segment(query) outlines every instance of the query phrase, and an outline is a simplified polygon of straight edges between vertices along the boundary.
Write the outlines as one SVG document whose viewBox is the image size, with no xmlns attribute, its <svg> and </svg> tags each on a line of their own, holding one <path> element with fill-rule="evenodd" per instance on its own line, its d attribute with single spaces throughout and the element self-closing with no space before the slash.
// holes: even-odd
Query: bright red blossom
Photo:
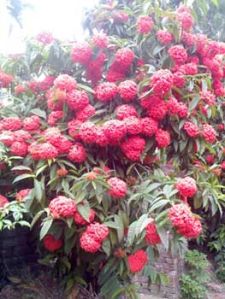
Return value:
<svg viewBox="0 0 225 299">
<path fill-rule="evenodd" d="M 124 154 L 129 160 L 134 161 L 139 161 L 144 150 L 146 144 L 145 139 L 139 136 L 132 136 L 130 137 L 129 137 L 124 141 L 121 144 L 121 149 Z"/>
<path fill-rule="evenodd" d="M 73 217 L 76 211 L 76 206 L 75 201 L 71 199 L 64 196 L 59 196 L 53 199 L 52 199 L 49 205 L 49 209 L 51 214 L 54 219 L 56 219 L 61 218 L 59 217 L 66 218 Z"/>
<path fill-rule="evenodd" d="M 54 80 L 54 84 L 55 88 L 57 88 L 61 90 L 66 91 L 68 92 L 73 90 L 76 89 L 77 85 L 77 83 L 75 79 L 70 76 L 66 74 L 61 74 Z"/>
<path fill-rule="evenodd" d="M 90 61 L 92 54 L 92 50 L 88 43 L 86 42 L 82 42 L 80 43 L 78 42 L 73 45 L 73 46 L 71 54 L 72 61 L 75 63 L 79 63 L 85 65 Z"/>
<path fill-rule="evenodd" d="M 172 46 L 168 51 L 169 56 L 170 56 L 174 63 L 180 65 L 185 63 L 188 57 L 186 49 L 181 45 L 174 45 L 176 46 Z"/>
<path fill-rule="evenodd" d="M 130 272 L 135 273 L 142 271 L 146 264 L 147 264 L 148 260 L 148 258 L 146 252 L 143 250 L 137 250 L 136 252 L 128 256 L 128 264 Z"/>
<path fill-rule="evenodd" d="M 161 243 L 161 240 L 159 234 L 158 234 L 156 226 L 154 222 L 152 222 L 148 224 L 146 228 L 145 241 L 146 239 L 147 244 L 151 245 L 155 245 Z"/>
<path fill-rule="evenodd" d="M 202 135 L 205 140 L 206 141 L 210 143 L 214 143 L 216 140 L 216 132 L 212 126 L 208 124 L 204 124 L 202 128 Z"/>
<path fill-rule="evenodd" d="M 43 239 L 43 244 L 46 249 L 51 252 L 54 252 L 60 249 L 63 245 L 63 241 L 61 239 L 57 239 L 52 235 L 51 234 L 47 234 Z"/>
<path fill-rule="evenodd" d="M 56 158 L 58 155 L 58 151 L 51 143 L 47 142 L 43 143 L 33 143 L 28 147 L 28 151 L 31 155 L 34 160 L 44 160 Z"/>
<path fill-rule="evenodd" d="M 121 82 L 118 87 L 118 92 L 121 98 L 126 102 L 132 101 L 137 95 L 137 85 L 134 81 L 130 80 L 126 80 L 126 81 Z"/>
<path fill-rule="evenodd" d="M 11 154 L 16 156 L 25 157 L 27 155 L 28 151 L 28 147 L 27 143 L 19 141 L 14 141 L 16 142 L 13 142 L 10 148 L 10 152 Z"/>
<path fill-rule="evenodd" d="M 178 180 L 175 186 L 182 198 L 185 198 L 192 197 L 196 194 L 197 190 L 197 188 L 196 183 L 194 179 L 190 177 L 186 177 L 184 178 L 178 179 Z"/>
<path fill-rule="evenodd" d="M 156 71 L 152 76 L 150 80 L 150 86 L 153 88 L 154 92 L 160 95 L 164 95 L 169 92 L 172 87 L 173 83 L 173 75 L 170 71 L 170 70 L 165 69 L 161 69 L 161 70 Z"/>
<path fill-rule="evenodd" d="M 168 132 L 164 130 L 160 129 L 156 132 L 155 139 L 156 137 L 156 142 L 159 148 L 164 148 L 168 146 L 170 144 L 171 140 L 169 132 Z"/>
<path fill-rule="evenodd" d="M 78 163 L 82 163 L 86 160 L 87 156 L 84 146 L 80 143 L 76 142 L 78 143 L 76 143 L 71 147 L 69 152 L 68 155 L 68 159 L 74 162 Z"/>
<path fill-rule="evenodd" d="M 1 195 L 0 195 L 0 208 L 2 208 L 8 203 L 10 202 L 8 200 L 5 196 Z"/>
<path fill-rule="evenodd" d="M 95 92 L 97 100 L 101 101 L 102 102 L 107 102 L 112 101 L 117 94 L 118 90 L 117 91 L 117 86 L 113 83 L 107 82 L 105 82 L 100 84 L 96 87 Z"/>
<path fill-rule="evenodd" d="M 138 20 L 137 21 L 137 31 L 142 34 L 146 34 L 150 32 L 152 29 L 154 24 L 152 18 L 148 16 L 139 16 Z"/>
<path fill-rule="evenodd" d="M 116 117 L 117 119 L 122 120 L 132 116 L 137 117 L 138 115 L 136 110 L 134 106 L 126 104 L 122 105 L 121 105 L 117 107 L 115 111 Z"/>
<path fill-rule="evenodd" d="M 173 40 L 174 38 L 172 34 L 168 31 L 164 30 L 161 30 L 157 31 L 156 35 L 157 39 L 161 44 L 166 45 L 170 44 Z"/>
<path fill-rule="evenodd" d="M 107 182 L 109 186 L 108 194 L 112 196 L 113 198 L 120 199 L 126 196 L 127 192 L 127 184 L 122 180 L 118 178 L 114 177 L 112 178 L 110 178 Z"/>
<path fill-rule="evenodd" d="M 185 122 L 183 127 L 188 136 L 192 137 L 193 138 L 197 137 L 199 135 L 200 131 L 197 125 L 189 121 L 187 121 Z"/>
</svg>

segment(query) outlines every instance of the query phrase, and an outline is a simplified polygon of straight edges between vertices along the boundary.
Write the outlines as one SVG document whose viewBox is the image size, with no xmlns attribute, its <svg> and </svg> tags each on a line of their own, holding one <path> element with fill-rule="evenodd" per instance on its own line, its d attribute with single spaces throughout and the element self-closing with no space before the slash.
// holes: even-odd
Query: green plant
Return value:
<svg viewBox="0 0 225 299">
<path fill-rule="evenodd" d="M 5 207 L 0 208 L 0 231 L 5 229 L 9 229 L 10 230 L 15 229 L 16 226 L 25 226 L 30 227 L 30 223 L 25 219 L 29 218 L 27 209 L 25 207 L 24 203 L 19 202 L 15 201 L 13 201 L 3 206 Z"/>
<path fill-rule="evenodd" d="M 208 281 L 209 277 L 206 270 L 209 264 L 207 260 L 206 255 L 196 250 L 188 250 L 185 255 L 184 259 L 186 268 L 186 273 L 181 276 L 180 282 L 181 294 L 182 298 L 187 299 L 200 299 L 205 298 L 206 289 L 207 288 L 203 285 Z"/>
<path fill-rule="evenodd" d="M 216 231 L 212 233 L 210 237 L 212 239 L 211 240 L 208 244 L 208 246 L 212 253 L 214 253 L 214 259 L 216 264 L 216 268 L 215 272 L 218 278 L 219 279 L 224 282 L 225 282 L 225 231 L 224 224 L 220 224 L 220 225 Z"/>
</svg>

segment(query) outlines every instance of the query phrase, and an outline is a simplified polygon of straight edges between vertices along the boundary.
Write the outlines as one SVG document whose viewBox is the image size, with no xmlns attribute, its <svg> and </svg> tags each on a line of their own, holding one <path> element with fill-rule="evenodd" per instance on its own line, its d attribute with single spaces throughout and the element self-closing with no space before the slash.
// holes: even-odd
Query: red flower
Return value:
<svg viewBox="0 0 225 299">
<path fill-rule="evenodd" d="M 192 16 L 189 12 L 183 11 L 185 12 L 179 12 L 177 15 L 177 19 L 180 23 L 183 29 L 188 31 L 189 30 L 193 27 L 193 25 L 194 21 Z"/>
<path fill-rule="evenodd" d="M 50 137 L 47 137 L 47 140 L 57 149 L 59 154 L 64 154 L 68 153 L 72 146 L 73 145 L 71 141 L 65 136 L 60 134 L 61 135 L 54 135 Z"/>
<path fill-rule="evenodd" d="M 183 127 L 188 136 L 192 137 L 193 138 L 197 137 L 199 135 L 200 131 L 197 125 L 189 121 L 187 121 L 185 122 Z"/>
<path fill-rule="evenodd" d="M 107 138 L 109 142 L 109 143 L 113 145 L 118 143 L 126 134 L 127 130 L 126 129 L 125 123 L 119 120 L 111 120 L 104 123 L 103 128 L 104 133 Z"/>
<path fill-rule="evenodd" d="M 109 230 L 107 226 L 105 224 L 101 224 L 97 222 L 96 222 L 88 225 L 86 230 L 85 233 L 86 233 L 92 238 L 96 241 L 98 242 L 102 242 L 106 239 L 109 234 Z"/>
<path fill-rule="evenodd" d="M 75 120 L 70 120 L 72 121 L 68 122 L 68 126 L 69 132 L 68 132 L 70 136 L 77 140 L 78 138 L 79 140 L 79 129 L 82 123 L 80 120 L 74 119 Z"/>
<path fill-rule="evenodd" d="M 15 138 L 13 132 L 9 131 L 3 131 L 0 135 L 0 142 L 7 146 L 11 146 L 15 140 Z"/>
<path fill-rule="evenodd" d="M 125 70 L 130 67 L 133 62 L 134 58 L 135 58 L 135 54 L 134 53 L 131 49 L 127 48 L 122 48 L 116 51 L 115 56 L 114 62 L 120 66 L 121 70 Z"/>
<path fill-rule="evenodd" d="M 192 63 L 187 63 L 183 65 L 179 68 L 179 72 L 180 72 L 185 75 L 192 75 L 192 76 L 197 74 L 198 72 L 198 68 L 196 64 L 197 63 L 190 62 Z"/>
<path fill-rule="evenodd" d="M 127 133 L 133 135 L 137 135 L 142 132 L 142 124 L 140 119 L 134 116 L 130 117 L 129 117 L 124 120 L 125 125 L 127 130 Z"/>
<path fill-rule="evenodd" d="M 143 250 L 137 250 L 135 253 L 128 256 L 128 264 L 130 272 L 135 273 L 142 271 L 146 264 L 147 264 L 148 260 L 148 258 L 146 252 Z"/>
<path fill-rule="evenodd" d="M 36 40 L 45 45 L 51 44 L 54 40 L 54 39 L 53 35 L 49 32 L 42 32 L 40 33 L 36 36 Z"/>
<path fill-rule="evenodd" d="M 115 69 L 111 67 L 113 66 L 111 66 L 108 71 L 106 75 L 106 80 L 109 82 L 115 82 L 120 81 L 125 79 L 126 75 L 125 76 L 124 71 L 121 71 L 121 72 L 117 70 L 113 70 Z"/>
<path fill-rule="evenodd" d="M 115 111 L 116 117 L 117 119 L 122 120 L 132 116 L 137 117 L 138 115 L 136 110 L 134 106 L 126 104 L 122 105 L 121 105 L 117 107 Z"/>
<path fill-rule="evenodd" d="M 96 47 L 101 48 L 103 49 L 107 47 L 108 43 L 108 37 L 105 33 L 101 32 L 100 33 L 96 33 L 92 38 L 92 42 Z"/>
<path fill-rule="evenodd" d="M 164 95 L 169 92 L 172 87 L 173 83 L 173 75 L 170 71 L 170 70 L 165 69 L 161 69 L 161 70 L 156 71 L 152 76 L 150 80 L 150 86 L 153 88 L 154 92 L 160 95 Z"/>
<path fill-rule="evenodd" d="M 188 57 L 186 49 L 181 45 L 174 45 L 176 46 L 172 46 L 168 51 L 168 53 L 171 58 L 174 62 L 176 64 L 180 65 L 185 63 Z"/>
<path fill-rule="evenodd" d="M 95 143 L 96 140 L 97 128 L 95 124 L 91 122 L 86 122 L 80 125 L 79 135 L 81 139 L 83 142 L 88 144 Z"/>
<path fill-rule="evenodd" d="M 67 94 L 67 98 L 66 100 L 68 105 L 72 110 L 77 111 L 84 109 L 89 103 L 89 99 L 87 93 L 84 91 L 74 90 Z"/>
<path fill-rule="evenodd" d="M 77 111 L 76 115 L 76 119 L 83 122 L 87 121 L 88 119 L 95 115 L 96 112 L 95 107 L 89 104 L 85 106 L 83 110 Z"/>
<path fill-rule="evenodd" d="M 201 232 L 202 228 L 200 220 L 194 217 L 191 212 L 190 207 L 186 204 L 176 204 L 169 209 L 168 216 L 173 226 L 174 226 L 178 233 L 182 235 L 187 238 L 197 238 Z"/>
<path fill-rule="evenodd" d="M 158 129 L 158 122 L 151 118 L 147 117 L 141 119 L 142 130 L 142 134 L 146 136 L 151 137 L 155 135 Z"/>
<path fill-rule="evenodd" d="M 149 223 L 146 228 L 145 241 L 146 239 L 147 244 L 151 245 L 155 245 L 161 243 L 161 240 L 159 234 L 157 233 L 157 229 L 155 223 L 153 222 L 151 223 Z"/>
<path fill-rule="evenodd" d="M 138 136 L 131 136 L 133 137 L 128 137 L 126 140 L 121 143 L 121 149 L 124 154 L 129 160 L 134 161 L 140 161 L 141 156 L 145 148 L 146 143 L 144 139 L 142 137 Z"/>
<path fill-rule="evenodd" d="M 157 39 L 161 44 L 166 45 L 170 44 L 173 40 L 174 38 L 172 34 L 168 31 L 164 30 L 159 30 L 156 34 Z"/>
<path fill-rule="evenodd" d="M 96 133 L 96 144 L 102 147 L 104 147 L 108 145 L 109 144 L 109 140 L 105 133 L 104 128 L 102 127 L 98 127 Z"/>
<path fill-rule="evenodd" d="M 10 152 L 11 154 L 16 156 L 25 157 L 27 155 L 28 149 L 28 145 L 24 142 L 16 141 L 14 142 L 13 142 L 10 148 Z"/>
<path fill-rule="evenodd" d="M 65 91 L 69 92 L 77 88 L 77 84 L 76 80 L 72 77 L 66 74 L 61 74 L 54 80 L 54 84 L 55 88 L 57 88 L 63 91 Z"/>
<path fill-rule="evenodd" d="M 38 130 L 40 126 L 40 118 L 38 116 L 34 115 L 33 116 L 25 118 L 23 121 L 23 126 L 24 130 L 31 131 Z"/>
<path fill-rule="evenodd" d="M 175 186 L 182 198 L 192 197 L 196 194 L 197 190 L 197 188 L 196 183 L 194 179 L 190 177 L 186 177 L 178 180 Z"/>
<path fill-rule="evenodd" d="M 138 20 L 137 21 L 137 31 L 142 34 L 148 34 L 152 29 L 154 25 L 152 18 L 148 16 L 139 16 Z"/>
<path fill-rule="evenodd" d="M 18 85 L 16 86 L 15 86 L 14 90 L 16 95 L 18 95 L 23 93 L 27 90 L 26 89 L 23 85 Z"/>
<path fill-rule="evenodd" d="M 101 243 L 95 240 L 92 236 L 85 232 L 84 232 L 81 237 L 80 240 L 80 245 L 83 250 L 90 253 L 96 253 L 101 247 Z"/>
<path fill-rule="evenodd" d="M 114 83 L 106 82 L 105 82 L 98 85 L 95 90 L 95 94 L 97 99 L 102 102 L 109 102 L 113 100 L 117 94 L 118 90 L 117 91 L 117 87 Z"/>
<path fill-rule="evenodd" d="M 180 72 L 179 71 L 174 73 L 173 74 L 173 82 L 174 86 L 179 87 L 177 88 L 181 88 L 184 87 L 185 83 L 185 79 L 184 75 Z"/>
<path fill-rule="evenodd" d="M 58 151 L 51 143 L 47 142 L 43 143 L 37 144 L 39 143 L 33 143 L 29 146 L 28 150 L 34 160 L 44 160 L 56 158 L 58 155 Z"/>
<path fill-rule="evenodd" d="M 137 85 L 134 81 L 130 80 L 126 80 L 126 81 L 121 82 L 118 87 L 118 91 L 121 98 L 126 102 L 132 101 L 132 100 L 136 98 L 137 94 Z"/>
<path fill-rule="evenodd" d="M 86 160 L 87 156 L 84 146 L 80 143 L 78 143 L 78 142 L 74 144 L 71 148 L 68 154 L 68 159 L 74 162 L 78 163 L 82 163 Z"/>
<path fill-rule="evenodd" d="M 78 42 L 74 44 L 71 54 L 71 58 L 74 63 L 79 63 L 85 65 L 87 65 L 91 58 L 93 52 L 91 48 L 87 42 L 78 43 Z"/>
<path fill-rule="evenodd" d="M 62 111 L 53 111 L 49 114 L 48 119 L 48 123 L 50 126 L 54 126 L 57 122 L 63 118 L 64 114 L 64 112 Z"/>
<path fill-rule="evenodd" d="M 7 117 L 3 119 L 2 118 L 1 122 L 3 129 L 11 131 L 13 131 L 21 129 L 22 125 L 22 122 L 20 118 L 16 117 Z"/>
<path fill-rule="evenodd" d="M 148 115 L 152 118 L 158 121 L 162 120 L 166 115 L 167 113 L 167 105 L 165 101 L 160 99 L 161 98 L 154 97 L 151 102 L 150 105 L 147 110 Z"/>
<path fill-rule="evenodd" d="M 214 143 L 216 140 L 216 132 L 212 126 L 208 124 L 204 124 L 202 128 L 202 135 L 205 140 L 209 143 Z"/>
<path fill-rule="evenodd" d="M 125 197 L 127 193 L 127 184 L 122 180 L 118 178 L 114 177 L 112 178 L 110 178 L 107 182 L 109 186 L 108 194 L 114 198 L 116 199 L 120 199 Z"/>
<path fill-rule="evenodd" d="M 215 96 L 212 92 L 208 91 L 201 91 L 200 94 L 201 99 L 207 104 L 210 106 L 211 106 L 215 105 L 216 101 L 216 97 Z"/>
<path fill-rule="evenodd" d="M 155 137 L 156 139 L 157 144 L 159 148 L 163 148 L 167 147 L 170 143 L 171 141 L 169 132 L 165 131 L 166 130 L 159 129 L 156 133 Z"/>
<path fill-rule="evenodd" d="M 88 216 L 89 221 L 85 220 L 78 211 L 75 213 L 73 219 L 74 217 L 74 222 L 79 225 L 87 225 L 89 223 L 93 222 L 96 214 L 94 210 L 92 209 L 90 209 L 89 218 Z"/>
<path fill-rule="evenodd" d="M 15 141 L 25 142 L 32 138 L 31 134 L 28 132 L 24 130 L 20 130 L 12 132 L 14 133 L 14 137 Z"/>
<path fill-rule="evenodd" d="M 59 196 L 53 199 L 52 199 L 49 205 L 49 209 L 51 214 L 54 219 L 56 219 L 61 218 L 59 217 L 66 218 L 73 217 L 76 212 L 76 206 L 75 201 L 71 199 L 64 196 Z"/>
<path fill-rule="evenodd" d="M 8 200 L 5 196 L 1 195 L 0 195 L 0 208 L 2 208 L 8 203 L 10 202 Z"/>
<path fill-rule="evenodd" d="M 54 252 L 60 249 L 63 245 L 63 241 L 61 239 L 57 239 L 52 235 L 51 234 L 47 234 L 43 239 L 43 244 L 46 249 L 51 252 Z"/>
<path fill-rule="evenodd" d="M 1 71 L 0 72 L 0 88 L 5 88 L 9 87 L 9 86 L 12 82 L 13 81 L 13 77 L 12 76 Z"/>
</svg>

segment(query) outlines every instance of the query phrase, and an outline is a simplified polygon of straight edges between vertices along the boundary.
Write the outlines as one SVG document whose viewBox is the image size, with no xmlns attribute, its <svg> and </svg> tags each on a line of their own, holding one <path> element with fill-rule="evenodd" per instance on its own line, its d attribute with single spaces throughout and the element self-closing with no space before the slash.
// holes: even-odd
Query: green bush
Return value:
<svg viewBox="0 0 225 299">
<path fill-rule="evenodd" d="M 185 259 L 186 271 L 187 273 L 182 275 L 180 281 L 181 293 L 181 297 L 185 299 L 198 299 L 205 298 L 206 288 L 204 284 L 208 279 L 208 275 L 206 271 L 206 270 L 208 266 L 208 262 L 205 254 L 202 253 L 196 250 L 190 250 L 186 252 Z"/>
</svg>

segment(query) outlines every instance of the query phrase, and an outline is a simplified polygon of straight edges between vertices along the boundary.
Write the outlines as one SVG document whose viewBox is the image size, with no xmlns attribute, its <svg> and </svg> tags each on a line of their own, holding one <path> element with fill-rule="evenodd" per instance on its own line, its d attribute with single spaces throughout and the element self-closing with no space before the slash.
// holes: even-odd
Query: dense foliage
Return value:
<svg viewBox="0 0 225 299">
<path fill-rule="evenodd" d="M 50 33 L 42 33 L 28 42 L 26 53 L 2 58 L 0 78 L 1 91 L 0 158 L 2 195 L 1 204 L 3 210 L 8 207 L 7 201 L 14 199 L 24 203 L 33 218 L 32 225 L 40 236 L 40 250 L 45 254 L 42 263 L 51 265 L 69 289 L 75 284 L 92 285 L 93 289 L 104 297 L 117 298 L 124 294 L 129 298 L 136 298 L 136 286 L 131 283 L 133 275 L 142 271 L 150 263 L 151 255 L 157 255 L 157 245 L 161 245 L 174 254 L 182 254 L 186 241 L 198 237 L 202 231 L 202 221 L 207 228 L 207 221 L 222 214 L 225 203 L 223 183 L 225 165 L 223 140 L 224 134 L 223 111 L 225 91 L 223 85 L 225 44 L 214 41 L 194 31 L 195 21 L 189 8 L 181 6 L 175 11 L 163 9 L 158 5 L 151 6 L 149 1 L 109 1 L 100 5 L 88 15 L 86 24 L 91 32 L 86 42 L 70 42 L 56 40 Z"/>
</svg>

